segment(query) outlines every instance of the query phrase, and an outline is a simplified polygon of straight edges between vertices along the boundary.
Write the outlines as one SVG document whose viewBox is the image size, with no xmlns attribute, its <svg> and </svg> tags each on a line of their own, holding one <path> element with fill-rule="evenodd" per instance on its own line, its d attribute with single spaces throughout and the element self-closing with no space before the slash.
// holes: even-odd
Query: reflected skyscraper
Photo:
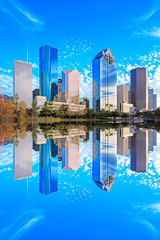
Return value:
<svg viewBox="0 0 160 240">
<path fill-rule="evenodd" d="M 58 50 L 49 46 L 42 46 L 39 50 L 39 61 L 40 85 L 39 83 L 40 89 L 40 96 L 46 96 L 47 101 L 51 100 L 51 98 L 54 99 L 54 98 L 58 93 Z M 52 98 L 51 96 L 52 94 Z"/>
<path fill-rule="evenodd" d="M 66 137 L 68 138 L 64 139 L 63 144 L 61 148 L 62 167 L 63 169 L 68 170 L 77 170 L 79 167 L 79 136 L 76 136 L 72 137 Z"/>
<path fill-rule="evenodd" d="M 153 151 L 154 150 L 154 146 L 157 146 L 157 132 L 154 130 L 148 130 L 148 151 Z"/>
<path fill-rule="evenodd" d="M 138 131 L 140 132 L 136 132 L 131 138 L 131 152 L 130 150 L 131 158 L 131 170 L 138 172 L 147 172 L 148 170 L 148 131 Z"/>
<path fill-rule="evenodd" d="M 114 129 L 106 130 L 102 131 L 98 129 L 96 129 L 93 133 L 93 142 L 92 163 L 92 178 L 96 185 L 105 191 L 110 191 L 110 189 L 115 180 L 117 168 L 117 133 Z"/>
<path fill-rule="evenodd" d="M 46 144 L 44 144 L 40 145 L 40 156 L 39 154 L 40 162 L 40 174 L 39 172 L 40 184 L 39 189 L 40 193 L 47 195 L 58 190 L 58 146 L 54 146 L 54 143 L 47 139 Z M 54 157 L 51 156 L 55 155 L 54 156 Z"/>
<path fill-rule="evenodd" d="M 128 153 L 129 141 L 129 137 L 133 136 L 133 133 L 130 133 L 130 131 L 129 127 L 124 127 L 117 130 L 117 154 L 122 155 L 127 155 Z"/>
<path fill-rule="evenodd" d="M 13 171 L 14 179 L 19 179 L 26 178 L 30 176 L 32 176 L 32 138 L 31 134 L 28 134 L 26 138 L 23 140 L 24 139 L 19 139 L 19 142 L 17 148 L 14 144 L 13 149 Z"/>
<path fill-rule="evenodd" d="M 92 84 L 93 88 L 92 93 L 93 109 L 98 112 L 99 110 L 103 109 L 111 111 L 115 110 L 117 107 L 117 71 L 114 57 L 111 54 L 110 49 L 105 49 L 95 56 L 92 62 Z"/>
</svg>

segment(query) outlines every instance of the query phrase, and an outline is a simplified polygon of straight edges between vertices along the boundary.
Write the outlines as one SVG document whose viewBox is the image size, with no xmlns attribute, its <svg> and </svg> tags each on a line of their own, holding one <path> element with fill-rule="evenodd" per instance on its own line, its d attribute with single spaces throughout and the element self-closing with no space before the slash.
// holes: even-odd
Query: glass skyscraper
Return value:
<svg viewBox="0 0 160 240">
<path fill-rule="evenodd" d="M 51 100 L 55 99 L 54 98 L 58 93 L 58 50 L 49 46 L 42 46 L 39 50 L 39 59 L 40 77 L 40 96 L 46 96 L 47 101 Z M 52 84 L 52 89 L 51 87 Z M 52 93 L 52 97 L 51 95 Z"/>
<path fill-rule="evenodd" d="M 105 49 L 95 56 L 92 62 L 92 80 L 93 88 L 92 93 L 93 109 L 98 112 L 102 109 L 108 110 L 111 111 L 115 110 L 117 107 L 117 71 L 114 57 L 111 54 L 110 49 Z"/>
</svg>

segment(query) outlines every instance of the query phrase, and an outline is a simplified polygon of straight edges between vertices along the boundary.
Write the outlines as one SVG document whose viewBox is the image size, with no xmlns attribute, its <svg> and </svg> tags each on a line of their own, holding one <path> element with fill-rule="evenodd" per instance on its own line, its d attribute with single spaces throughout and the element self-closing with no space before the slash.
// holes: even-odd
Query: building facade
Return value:
<svg viewBox="0 0 160 240">
<path fill-rule="evenodd" d="M 154 90 L 149 88 L 148 89 L 148 109 L 151 110 L 155 110 L 157 107 L 157 94 L 154 94 Z"/>
<path fill-rule="evenodd" d="M 33 101 L 35 97 L 40 95 L 40 91 L 38 87 L 37 89 L 33 90 Z"/>
<path fill-rule="evenodd" d="M 42 46 L 39 50 L 39 71 L 40 77 L 39 75 L 40 83 L 39 82 L 40 90 L 40 96 L 46 96 L 47 101 L 51 100 L 55 99 L 54 98 L 58 93 L 58 50 L 49 46 Z"/>
<path fill-rule="evenodd" d="M 131 70 L 131 89 L 131 102 L 134 106 L 135 107 L 141 109 L 148 109 L 148 69 L 146 68 L 138 68 Z"/>
<path fill-rule="evenodd" d="M 30 133 L 29 133 L 25 139 L 19 139 L 19 142 L 17 147 L 15 146 L 13 146 L 13 171 L 14 179 L 19 179 L 26 178 L 30 176 L 32 176 L 32 137 Z"/>
<path fill-rule="evenodd" d="M 117 132 L 113 129 L 102 131 L 97 128 L 93 133 L 93 137 L 92 148 L 93 152 L 92 153 L 92 179 L 96 184 L 100 188 L 105 191 L 110 191 L 112 185 L 115 181 L 116 174 L 117 172 Z"/>
<path fill-rule="evenodd" d="M 92 99 L 93 109 L 97 112 L 101 110 L 102 109 L 109 110 L 111 111 L 116 109 L 117 107 L 117 71 L 114 57 L 111 54 L 110 50 L 109 49 L 105 49 L 95 56 L 92 62 Z"/>
<path fill-rule="evenodd" d="M 131 138 L 131 152 L 130 150 L 131 158 L 131 170 L 138 172 L 147 172 L 148 170 L 148 131 L 144 130 L 145 131 L 137 131 Z"/>
<path fill-rule="evenodd" d="M 19 97 L 19 101 L 23 101 L 23 100 L 27 103 L 28 107 L 30 107 L 32 103 L 32 65 L 25 62 L 18 61 L 14 61 L 13 70 L 13 95 L 15 95 L 17 93 Z"/>
<path fill-rule="evenodd" d="M 128 102 L 128 86 L 123 84 L 118 86 L 117 87 L 117 110 L 124 113 L 129 113 L 131 107 L 133 107 L 133 105 Z"/>
<path fill-rule="evenodd" d="M 75 70 L 67 70 L 62 72 L 62 100 L 66 102 L 72 103 L 79 104 L 79 72 Z"/>
</svg>

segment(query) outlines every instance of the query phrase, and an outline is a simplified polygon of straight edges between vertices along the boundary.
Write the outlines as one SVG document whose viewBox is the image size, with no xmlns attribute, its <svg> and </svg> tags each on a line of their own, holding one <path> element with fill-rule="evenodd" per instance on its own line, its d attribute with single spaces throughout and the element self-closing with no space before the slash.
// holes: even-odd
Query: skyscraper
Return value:
<svg viewBox="0 0 160 240">
<path fill-rule="evenodd" d="M 148 109 L 148 69 L 146 68 L 137 68 L 132 70 L 131 71 L 131 103 L 137 108 Z"/>
<path fill-rule="evenodd" d="M 131 107 L 133 107 L 133 105 L 128 102 L 128 86 L 123 84 L 118 86 L 117 87 L 117 110 L 124 113 L 128 113 L 129 112 Z"/>
<path fill-rule="evenodd" d="M 93 88 L 92 93 L 93 109 L 98 112 L 99 110 L 103 109 L 111 111 L 115 110 L 117 107 L 117 73 L 115 61 L 114 57 L 111 54 L 110 49 L 104 49 L 104 50 L 97 54 L 95 58 L 93 59 L 92 64 L 92 86 Z"/>
<path fill-rule="evenodd" d="M 92 178 L 98 187 L 105 191 L 110 191 L 110 189 L 115 180 L 117 168 L 117 132 L 113 129 L 102 131 L 98 129 L 96 129 L 93 133 L 93 143 L 92 150 L 93 148 L 92 159 Z"/>
<path fill-rule="evenodd" d="M 154 90 L 149 88 L 148 89 L 148 109 L 151 110 L 155 110 L 157 107 L 157 94 L 154 94 Z"/>
<path fill-rule="evenodd" d="M 62 72 L 62 99 L 63 99 L 67 102 L 72 103 L 79 104 L 79 72 L 75 70 L 67 70 Z"/>
<path fill-rule="evenodd" d="M 30 107 L 32 103 L 32 65 L 25 62 L 18 61 L 14 61 L 13 70 L 13 94 L 15 94 L 17 93 L 19 97 L 19 101 L 26 101 L 27 105 Z"/>
<path fill-rule="evenodd" d="M 40 96 L 46 96 L 47 101 L 51 100 L 51 98 L 54 99 L 54 98 L 58 93 L 58 50 L 49 46 L 42 46 L 39 50 L 39 61 L 40 85 L 39 83 L 40 89 Z M 52 92 L 51 89 L 51 83 L 52 85 Z M 51 96 L 52 93 L 52 98 Z"/>
<path fill-rule="evenodd" d="M 131 152 L 130 150 L 131 156 L 131 170 L 138 172 L 147 172 L 148 170 L 148 131 L 144 131 L 140 132 L 141 131 L 137 132 L 131 137 Z"/>
</svg>

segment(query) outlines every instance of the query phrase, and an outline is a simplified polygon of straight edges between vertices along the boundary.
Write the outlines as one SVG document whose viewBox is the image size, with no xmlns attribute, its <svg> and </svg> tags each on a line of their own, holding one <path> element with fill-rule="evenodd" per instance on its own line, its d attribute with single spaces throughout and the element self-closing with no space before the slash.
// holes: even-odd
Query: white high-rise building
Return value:
<svg viewBox="0 0 160 240">
<path fill-rule="evenodd" d="M 32 64 L 29 64 L 25 62 L 18 61 L 14 61 L 13 70 L 13 94 L 15 94 L 17 93 L 19 97 L 19 101 L 26 101 L 27 105 L 30 106 L 31 106 L 32 102 Z"/>
<path fill-rule="evenodd" d="M 63 99 L 67 102 L 72 103 L 79 104 L 79 72 L 75 70 L 67 70 L 62 72 L 62 99 Z"/>
</svg>

